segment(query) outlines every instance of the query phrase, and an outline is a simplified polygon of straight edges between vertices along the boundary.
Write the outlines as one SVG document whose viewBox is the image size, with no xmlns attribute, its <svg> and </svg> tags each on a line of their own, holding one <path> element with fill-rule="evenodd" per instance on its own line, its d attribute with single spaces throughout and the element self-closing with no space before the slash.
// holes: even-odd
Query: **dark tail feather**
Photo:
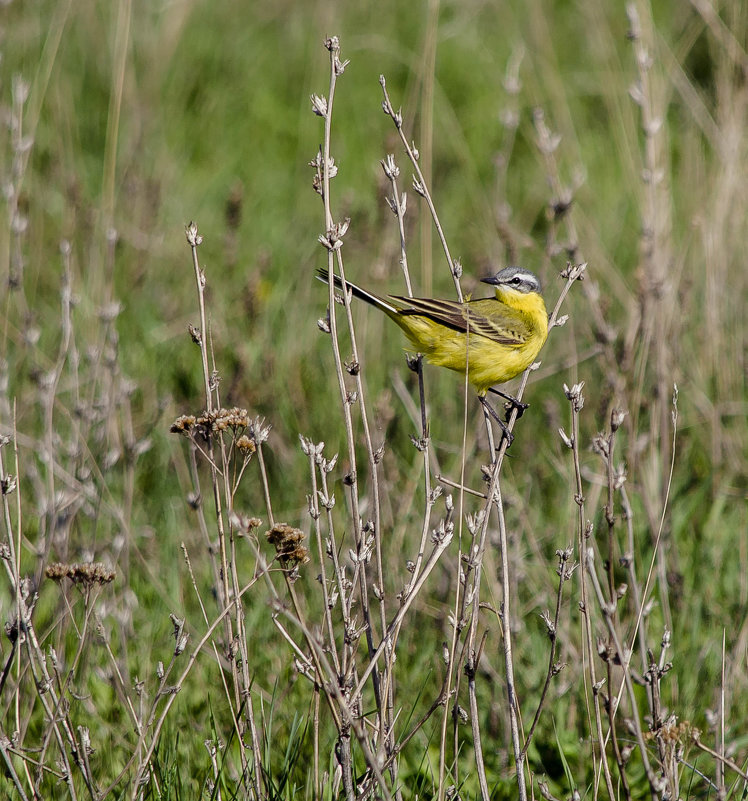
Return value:
<svg viewBox="0 0 748 801">
<path fill-rule="evenodd" d="M 371 293 L 346 280 L 347 289 L 351 292 L 353 296 L 362 300 L 388 313 L 397 313 L 398 309 L 392 304 L 380 297 Z M 319 280 L 328 284 L 328 271 L 322 268 L 318 268 L 316 276 Z M 341 278 L 337 275 L 333 273 L 333 280 L 335 288 L 342 291 L 343 287 Z"/>
</svg>

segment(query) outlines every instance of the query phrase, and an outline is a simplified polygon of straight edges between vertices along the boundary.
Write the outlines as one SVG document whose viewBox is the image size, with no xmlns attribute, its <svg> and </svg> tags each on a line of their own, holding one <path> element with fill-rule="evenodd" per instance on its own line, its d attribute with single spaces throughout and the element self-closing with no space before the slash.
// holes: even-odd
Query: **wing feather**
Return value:
<svg viewBox="0 0 748 801">
<path fill-rule="evenodd" d="M 480 335 L 500 344 L 511 345 L 522 345 L 531 337 L 532 332 L 522 316 L 496 299 L 486 298 L 461 303 L 447 300 L 391 296 L 401 307 L 398 312 L 403 315 L 416 315 L 425 317 L 460 332 L 465 332 L 469 329 L 471 335 Z"/>
</svg>

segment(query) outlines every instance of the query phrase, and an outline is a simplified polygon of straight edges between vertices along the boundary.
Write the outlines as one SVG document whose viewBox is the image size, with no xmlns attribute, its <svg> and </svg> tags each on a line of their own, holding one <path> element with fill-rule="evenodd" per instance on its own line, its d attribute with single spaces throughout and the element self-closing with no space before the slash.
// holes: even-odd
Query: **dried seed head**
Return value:
<svg viewBox="0 0 748 801">
<path fill-rule="evenodd" d="M 189 245 L 194 248 L 202 244 L 203 238 L 198 232 L 197 224 L 191 221 L 186 228 L 186 237 Z"/>
<path fill-rule="evenodd" d="M 387 178 L 392 180 L 398 177 L 400 172 L 399 168 L 396 164 L 394 155 L 388 154 L 385 159 L 379 161 Z"/>
<path fill-rule="evenodd" d="M 182 415 L 176 419 L 170 428 L 170 433 L 178 433 L 189 434 L 196 421 L 195 415 Z"/>
<path fill-rule="evenodd" d="M 62 563 L 53 563 L 47 566 L 45 573 L 47 577 L 55 581 L 60 581 L 66 578 L 70 579 L 74 584 L 89 587 L 96 584 L 102 585 L 110 583 L 116 576 L 116 572 L 108 568 L 102 563 L 85 562 L 72 564 Z"/>
<path fill-rule="evenodd" d="M 202 335 L 200 329 L 192 324 L 188 324 L 188 331 L 193 342 L 198 345 L 202 345 Z"/>
<path fill-rule="evenodd" d="M 614 432 L 618 430 L 622 424 L 627 414 L 625 410 L 614 408 L 611 412 L 611 430 Z"/>
<path fill-rule="evenodd" d="M 610 449 L 608 440 L 604 434 L 599 433 L 592 438 L 592 446 L 593 452 L 601 456 L 605 459 L 607 459 L 610 453 Z"/>
<path fill-rule="evenodd" d="M 313 113 L 323 118 L 327 117 L 327 111 L 328 107 L 326 98 L 323 96 L 312 94 L 310 97 Z"/>
<path fill-rule="evenodd" d="M 256 452 L 256 446 L 253 440 L 245 434 L 237 439 L 236 446 L 242 452 L 245 457 L 249 457 Z"/>
<path fill-rule="evenodd" d="M 579 280 L 583 280 L 585 271 L 587 267 L 587 263 L 575 264 L 571 262 L 567 262 L 567 266 L 560 272 L 560 276 L 570 281 Z"/>
<path fill-rule="evenodd" d="M 278 558 L 283 568 L 289 570 L 309 561 L 309 551 L 302 543 L 305 538 L 305 534 L 301 530 L 284 523 L 276 523 L 266 534 L 268 541 L 275 547 Z"/>
<path fill-rule="evenodd" d="M 0 479 L 0 491 L 4 497 L 5 496 L 8 495 L 15 491 L 17 484 L 16 477 L 10 474 L 7 474 Z"/>
<path fill-rule="evenodd" d="M 575 384 L 570 389 L 564 382 L 563 389 L 564 387 L 564 392 L 568 400 L 572 403 L 573 412 L 580 412 L 584 405 L 584 398 L 582 394 L 582 390 L 585 382 L 583 381 Z"/>
</svg>

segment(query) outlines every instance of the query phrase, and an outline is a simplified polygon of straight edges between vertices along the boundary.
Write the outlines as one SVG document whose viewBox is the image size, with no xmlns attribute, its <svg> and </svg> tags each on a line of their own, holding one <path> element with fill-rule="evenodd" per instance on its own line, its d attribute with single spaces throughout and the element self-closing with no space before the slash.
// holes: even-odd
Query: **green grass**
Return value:
<svg viewBox="0 0 748 801">
<path fill-rule="evenodd" d="M 748 600 L 746 482 L 746 191 L 745 9 L 727 3 L 713 21 L 690 5 L 654 2 L 654 55 L 646 97 L 662 124 L 654 136 L 662 181 L 651 197 L 642 176 L 648 151 L 639 109 L 628 92 L 639 76 L 624 8 L 591 2 L 442 4 L 434 20 L 428 5 L 387 2 L 309 8 L 300 3 L 133 5 L 127 22 L 123 5 L 10 4 L 3 12 L 0 171 L 6 191 L 0 237 L 0 431 L 17 438 L 2 448 L 2 473 L 20 476 L 17 493 L 7 494 L 0 539 L 20 549 L 20 574 L 40 583 L 32 620 L 43 653 L 56 649 L 69 723 L 90 729 L 92 774 L 101 791 L 123 770 L 138 742 L 125 696 L 140 718 L 158 696 L 158 661 L 168 667 L 174 647 L 170 612 L 185 620 L 191 638 L 166 681 L 174 684 L 193 648 L 220 612 L 212 553 L 185 496 L 193 490 L 186 443 L 167 430 L 178 414 L 199 414 L 206 404 L 198 349 L 186 331 L 200 319 L 184 225 L 194 218 L 205 240 L 198 253 L 207 277 L 207 309 L 223 407 L 241 406 L 273 427 L 263 451 L 275 519 L 305 530 L 312 556 L 295 585 L 297 609 L 278 571 L 244 596 L 250 698 L 257 728 L 267 798 L 313 798 L 315 696 L 273 620 L 282 622 L 305 654 L 309 647 L 292 617 L 318 631 L 322 618 L 308 460 L 298 446 L 300 433 L 340 456 L 330 479 L 339 556 L 352 572 L 347 445 L 329 338 L 317 330 L 328 296 L 313 272 L 325 264 L 323 211 L 309 164 L 323 140 L 322 121 L 311 113 L 310 93 L 328 95 L 329 65 L 324 36 L 338 34 L 350 65 L 339 79 L 332 124 L 332 152 L 340 170 L 331 187 L 333 215 L 352 219 L 343 250 L 347 277 L 381 293 L 403 291 L 396 222 L 386 205 L 380 159 L 394 151 L 408 198 L 408 256 L 415 289 L 449 297 L 454 289 L 426 208 L 410 187 L 411 169 L 381 104 L 380 73 L 418 148 L 451 250 L 464 266 L 463 290 L 479 292 L 476 278 L 512 259 L 539 272 L 552 308 L 567 257 L 588 263 L 585 283 L 573 287 L 526 394 L 531 405 L 501 471 L 509 543 L 518 693 L 524 725 L 529 727 L 545 678 L 549 645 L 540 614 L 556 605 L 556 550 L 578 542 L 572 455 L 556 433 L 571 426 L 563 385 L 585 380 L 579 447 L 587 516 L 594 525 L 600 571 L 607 554 L 604 467 L 590 444 L 616 406 L 629 412 L 617 435 L 615 463 L 625 464 L 640 588 L 653 564 L 647 630 L 657 659 L 664 626 L 672 626 L 671 669 L 662 680 L 663 705 L 718 750 L 713 713 L 720 708 L 724 633 L 726 746 L 739 767 L 746 759 L 745 607 Z M 379 471 L 388 619 L 392 617 L 420 536 L 424 506 L 423 458 L 408 438 L 419 433 L 417 379 L 405 366 L 401 333 L 370 308 L 353 309 L 374 445 L 386 445 Z M 232 715 L 239 710 L 221 625 L 197 657 L 164 722 L 142 798 L 212 798 L 216 770 L 222 798 L 246 797 L 247 783 Z M 552 684 L 528 758 L 534 780 L 545 775 L 554 796 L 608 794 L 594 785 L 589 679 L 584 683 L 580 567 L 564 590 L 557 659 L 568 664 Z M 409 612 L 399 639 L 395 692 L 396 736 L 403 736 L 440 693 L 458 563 L 456 537 Z M 493 523 L 483 564 L 479 636 L 487 637 L 475 684 L 488 784 L 493 798 L 516 798 L 499 620 L 501 564 Z M 51 770 L 70 746 L 57 744 L 31 674 L 39 659 L 6 637 L 0 646 L 2 731 L 16 747 L 0 789 L 31 795 L 37 757 Z M 462 450 L 464 402 L 460 378 L 425 367 L 432 456 L 444 476 L 477 488 L 490 456 L 477 406 L 470 398 L 465 454 Z M 404 798 L 438 797 L 440 710 L 402 750 L 398 769 Z M 103 561 L 118 573 L 88 604 L 76 589 L 42 579 L 45 566 L 53 562 Z M 480 798 L 470 724 L 447 736 L 447 768 L 465 798 Z M 258 549 L 271 559 L 263 534 L 270 524 L 256 456 L 232 499 L 238 512 L 262 518 Z M 334 776 L 337 731 L 320 697 L 319 771 Z M 363 521 L 374 513 L 365 445 L 353 407 Z M 69 274 L 75 301 L 69 338 L 61 321 L 62 239 L 70 243 Z M 237 540 L 236 569 L 241 587 L 262 567 L 251 536 Z M 31 84 L 21 125 L 32 146 L 18 148 L 13 83 L 17 74 Z M 15 566 L 6 560 L 0 608 L 9 625 L 16 617 Z M 218 538 L 209 469 L 201 462 L 201 494 L 211 545 Z M 630 642 L 637 614 L 631 586 L 618 607 L 617 629 Z M 540 150 L 533 115 L 539 108 L 560 143 L 548 158 Z M 634 799 L 650 795 L 636 748 L 626 771 Z M 614 580 L 630 582 L 618 558 L 627 547 L 618 494 Z M 710 787 L 680 764 L 681 795 L 707 797 Z M 570 211 L 553 220 L 554 178 L 573 191 Z M 72 795 L 71 787 L 49 772 L 37 784 L 42 797 Z M 687 746 L 687 760 L 718 783 L 717 761 Z M 653 217 L 658 227 L 656 259 L 649 262 L 641 232 Z M 138 798 L 132 765 L 111 795 Z M 366 759 L 353 737 L 353 778 L 363 783 Z M 672 389 L 680 389 L 671 481 Z M 617 736 L 636 746 L 621 718 L 632 716 L 624 693 Z M 121 79 L 123 101 L 115 130 L 110 97 Z M 373 728 L 376 702 L 368 685 L 361 710 Z M 343 311 L 338 306 L 342 358 L 351 358 Z M 511 60 L 519 62 L 517 92 L 504 81 Z M 76 797 L 89 797 L 80 768 L 73 767 Z M 737 772 L 727 769 L 727 792 L 742 794 Z M 367 663 L 363 638 L 352 656 L 361 672 Z M 604 617 L 595 606 L 594 637 L 605 637 Z M 185 542 L 207 623 L 183 557 Z M 111 323 L 101 313 L 115 299 L 122 309 Z M 469 706 L 461 661 L 459 705 Z M 431 529 L 445 513 L 443 498 L 434 506 Z M 221 743 L 212 766 L 204 740 Z M 122 73 L 118 73 L 117 42 L 126 44 Z M 21 258 L 21 285 L 7 288 Z M 659 759 L 654 738 L 647 740 L 650 761 Z M 647 708 L 646 691 L 636 688 L 640 711 Z M 639 6 L 646 38 L 648 6 Z M 615 758 L 605 751 L 618 786 Z M 480 508 L 466 495 L 466 513 Z"/>
</svg>

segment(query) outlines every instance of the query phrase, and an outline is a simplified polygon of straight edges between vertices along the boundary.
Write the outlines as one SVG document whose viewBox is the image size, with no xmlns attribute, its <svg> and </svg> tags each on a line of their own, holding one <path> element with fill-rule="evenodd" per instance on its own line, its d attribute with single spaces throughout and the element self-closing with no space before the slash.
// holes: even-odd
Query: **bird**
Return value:
<svg viewBox="0 0 748 801">
<path fill-rule="evenodd" d="M 476 390 L 481 403 L 500 425 L 510 445 L 513 437 L 486 399 L 489 390 L 503 397 L 522 414 L 528 405 L 493 387 L 515 378 L 533 363 L 545 342 L 548 334 L 548 317 L 538 277 L 528 269 L 516 266 L 509 266 L 480 281 L 496 288 L 494 297 L 467 300 L 463 302 L 443 299 L 410 297 L 394 295 L 379 296 L 346 280 L 345 287 L 354 296 L 382 311 L 401 328 L 414 348 L 425 356 L 428 362 L 464 374 Z M 318 279 L 328 284 L 329 273 L 320 268 L 317 273 Z M 334 288 L 343 290 L 343 282 L 338 275 L 333 274 Z"/>
</svg>

